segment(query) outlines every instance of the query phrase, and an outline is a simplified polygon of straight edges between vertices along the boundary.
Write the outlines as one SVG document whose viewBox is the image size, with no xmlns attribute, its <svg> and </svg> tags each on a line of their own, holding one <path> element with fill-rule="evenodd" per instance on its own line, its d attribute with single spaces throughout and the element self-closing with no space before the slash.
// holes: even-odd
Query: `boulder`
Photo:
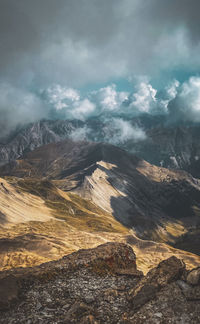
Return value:
<svg viewBox="0 0 200 324">
<path fill-rule="evenodd" d="M 198 268 L 191 270 L 187 276 L 187 282 L 191 285 L 195 285 L 193 286 L 200 284 L 200 267 L 198 267 Z"/>
<path fill-rule="evenodd" d="M 157 292 L 168 284 L 174 281 L 180 279 L 185 269 L 185 265 L 184 262 L 173 256 L 166 260 L 162 261 L 157 267 L 149 271 L 147 275 L 141 279 L 135 287 L 129 291 L 129 297 L 128 297 L 132 304 L 134 309 L 136 309 L 140 307 L 153 298 L 154 298 Z"/>
</svg>

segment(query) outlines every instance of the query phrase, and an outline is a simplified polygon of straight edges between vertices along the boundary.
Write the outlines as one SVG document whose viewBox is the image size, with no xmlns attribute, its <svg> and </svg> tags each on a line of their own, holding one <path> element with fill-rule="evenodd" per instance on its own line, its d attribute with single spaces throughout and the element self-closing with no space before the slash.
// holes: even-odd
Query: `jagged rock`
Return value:
<svg viewBox="0 0 200 324">
<path fill-rule="evenodd" d="M 171 282 L 176 280 L 180 278 L 182 274 L 185 269 L 185 264 L 180 260 L 175 257 L 171 257 L 168 259 L 163 261 L 155 268 L 149 271 L 147 275 L 129 292 L 129 300 L 132 302 L 134 310 L 140 307 L 147 302 L 152 299 L 159 290 L 164 287 Z"/>
<path fill-rule="evenodd" d="M 198 269 L 192 269 L 194 270 L 190 271 L 187 277 L 187 282 L 192 285 L 196 285 L 200 284 L 200 267 L 196 268 Z"/>
<path fill-rule="evenodd" d="M 137 271 L 135 254 L 129 245 L 119 243 L 107 243 L 93 249 L 79 251 L 65 257 L 60 260 L 43 264 L 34 268 L 16 269 L 0 272 L 0 302 L 0 324 L 34 324 L 38 323 L 47 324 L 141 324 L 167 324 L 171 323 L 178 324 L 199 324 L 200 312 L 200 301 L 198 297 L 198 285 L 194 287 L 184 281 L 185 264 L 180 260 L 172 257 L 162 262 L 145 277 Z"/>
<path fill-rule="evenodd" d="M 187 300 L 196 301 L 196 300 L 200 300 L 200 286 L 196 286 L 186 291 L 184 291 L 184 294 Z"/>
<path fill-rule="evenodd" d="M 65 322 L 70 324 L 71 323 L 77 323 L 77 321 L 84 323 L 86 318 L 87 317 L 89 318 L 91 311 L 92 313 L 92 308 L 85 304 L 80 302 L 75 302 L 67 313 L 65 318 L 64 320 Z"/>
<path fill-rule="evenodd" d="M 7 309 L 10 305 L 10 303 L 17 300 L 19 296 L 19 289 L 18 285 L 17 280 L 14 276 L 10 275 L 8 275 L 8 276 L 0 280 L 0 310 L 3 309 Z"/>
<path fill-rule="evenodd" d="M 58 261 L 50 262 L 34 268 L 34 272 L 31 268 L 20 268 L 15 270 L 5 271 L 0 273 L 0 310 L 10 306 L 13 302 L 17 300 L 20 293 L 20 288 L 28 285 L 36 280 L 47 281 L 54 279 L 59 273 L 69 273 L 81 267 L 87 268 L 90 271 L 100 275 L 107 274 L 116 274 L 120 271 L 126 275 L 131 273 L 131 276 L 139 277 L 143 276 L 142 272 L 137 270 L 136 265 L 136 257 L 131 247 L 123 243 L 114 243 L 106 243 L 95 248 L 86 250 L 80 250 L 64 257 Z"/>
<path fill-rule="evenodd" d="M 178 280 L 177 283 L 180 288 L 181 288 L 182 292 L 187 300 L 191 301 L 195 301 L 200 300 L 200 285 L 194 286 L 189 285 L 188 283 L 181 280 Z"/>
</svg>

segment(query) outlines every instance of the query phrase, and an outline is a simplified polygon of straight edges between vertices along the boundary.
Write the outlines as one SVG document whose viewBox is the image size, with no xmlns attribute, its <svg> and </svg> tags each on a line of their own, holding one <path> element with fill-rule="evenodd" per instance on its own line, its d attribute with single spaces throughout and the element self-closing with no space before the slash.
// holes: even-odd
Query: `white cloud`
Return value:
<svg viewBox="0 0 200 324">
<path fill-rule="evenodd" d="M 137 142 L 138 141 L 143 140 L 147 137 L 143 129 L 137 126 L 133 126 L 129 121 L 126 121 L 120 118 L 113 118 L 109 120 L 104 128 L 105 140 L 105 141 L 115 145 L 122 144 L 130 140 Z"/>
<path fill-rule="evenodd" d="M 116 85 L 114 84 L 110 84 L 112 85 L 102 88 L 101 87 L 98 91 L 94 91 L 91 95 L 94 101 L 95 100 L 98 104 L 99 106 L 102 111 L 115 111 L 119 109 L 120 109 L 121 105 L 128 97 L 128 93 L 127 92 L 117 91 L 116 89 Z"/>
<path fill-rule="evenodd" d="M 72 88 L 63 87 L 60 85 L 55 85 L 51 87 L 44 91 L 45 98 L 48 103 L 53 106 L 54 109 L 58 111 L 62 111 L 64 117 L 68 119 L 74 118 L 78 119 L 83 120 L 88 117 L 94 113 L 96 108 L 95 103 L 91 102 L 88 98 L 84 98 L 82 99 L 78 91 Z"/>
<path fill-rule="evenodd" d="M 144 81 L 143 81 L 139 83 L 136 88 L 137 92 L 133 93 L 132 98 L 131 107 L 135 109 L 136 111 L 141 112 L 148 113 L 152 111 L 155 108 L 157 99 L 156 98 L 157 90 L 153 88 L 151 84 Z"/>
<path fill-rule="evenodd" d="M 174 99 L 176 96 L 178 92 L 178 87 L 180 86 L 180 82 L 179 81 L 175 79 L 166 89 L 166 91 L 170 100 Z"/>
<path fill-rule="evenodd" d="M 70 88 L 62 87 L 62 86 L 58 84 L 48 88 L 45 92 L 45 96 L 46 95 L 49 102 L 51 104 L 56 108 L 54 109 L 60 110 L 66 108 L 70 107 L 68 106 L 80 100 L 80 96 L 78 91 L 72 88 Z"/>
<path fill-rule="evenodd" d="M 161 110 L 161 112 L 168 113 L 168 106 L 171 101 L 176 98 L 177 94 L 178 94 L 178 90 L 180 86 L 180 82 L 178 80 L 174 79 L 165 89 L 164 94 L 165 98 L 163 99 L 161 98 L 159 102 L 159 106 Z"/>
<path fill-rule="evenodd" d="M 178 93 L 175 101 L 175 105 L 174 109 L 177 109 L 180 114 L 182 114 L 183 118 L 187 120 L 195 121 L 199 122 L 200 120 L 200 77 L 192 77 L 186 82 L 184 82 L 180 89 L 179 93 Z"/>
<path fill-rule="evenodd" d="M 169 122 L 174 121 L 195 121 L 200 122 L 200 77 L 193 77 L 181 84 L 175 79 L 162 91 L 157 96 L 157 90 L 149 83 L 147 79 L 139 79 L 134 91 L 132 94 L 118 90 L 115 84 L 81 95 L 80 91 L 76 89 L 58 84 L 48 87 L 45 91 L 41 91 L 40 96 L 26 89 L 22 89 L 9 83 L 0 83 L 0 101 L 1 121 L 0 119 L 1 134 L 5 134 L 16 127 L 19 124 L 30 122 L 43 118 L 78 119 L 84 121 L 91 117 L 99 118 L 103 123 L 105 120 L 105 140 L 116 144 L 130 139 L 136 141 L 145 138 L 145 133 L 141 128 L 133 126 L 128 120 L 142 113 L 153 114 L 165 114 Z M 73 136 L 76 138 L 92 138 L 91 132 L 83 128 L 78 130 Z"/>
<path fill-rule="evenodd" d="M 79 140 L 88 140 L 88 137 L 91 131 L 91 129 L 85 126 L 83 127 L 81 127 L 73 130 L 70 135 L 70 138 L 76 141 Z"/>
<path fill-rule="evenodd" d="M 73 117 L 78 119 L 83 120 L 88 117 L 90 117 L 94 113 L 96 109 L 96 105 L 90 101 L 90 100 L 86 98 L 87 99 L 85 99 L 75 102 L 74 106 L 73 104 L 70 113 L 71 113 Z"/>
<path fill-rule="evenodd" d="M 3 82 L 5 83 L 0 83 L 0 109 L 1 113 L 0 122 L 0 134 L 4 136 L 11 131 L 15 129 L 18 124 L 24 125 L 23 124 L 28 122 L 32 122 L 45 116 L 47 112 L 47 108 L 44 104 L 39 97 L 27 90 L 15 87 L 11 84 Z"/>
</svg>

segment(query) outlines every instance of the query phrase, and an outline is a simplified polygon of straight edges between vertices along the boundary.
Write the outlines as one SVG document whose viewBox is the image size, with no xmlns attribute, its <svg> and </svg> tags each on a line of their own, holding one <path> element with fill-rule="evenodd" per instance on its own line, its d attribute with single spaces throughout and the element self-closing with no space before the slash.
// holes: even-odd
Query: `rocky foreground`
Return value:
<svg viewBox="0 0 200 324">
<path fill-rule="evenodd" d="M 136 268 L 136 257 L 130 246 L 122 243 L 107 243 L 93 249 L 81 250 L 65 257 L 58 261 L 49 262 L 33 268 L 21 268 L 0 272 L 0 323 L 24 323 L 28 324 L 37 323 L 78 323 L 82 324 L 119 323 L 129 324 L 152 323 L 171 323 L 200 324 L 200 267 L 190 271 L 186 270 L 184 262 L 173 256 L 163 261 L 145 276 Z"/>
</svg>

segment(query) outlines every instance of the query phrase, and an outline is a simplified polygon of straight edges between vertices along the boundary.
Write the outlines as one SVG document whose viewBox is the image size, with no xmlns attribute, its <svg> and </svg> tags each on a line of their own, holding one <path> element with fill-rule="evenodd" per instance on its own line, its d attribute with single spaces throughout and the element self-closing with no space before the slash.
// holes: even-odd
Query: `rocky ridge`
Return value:
<svg viewBox="0 0 200 324">
<path fill-rule="evenodd" d="M 133 118 L 130 122 L 133 126 L 138 126 L 143 129 L 146 134 L 146 138 L 136 141 L 133 139 L 124 140 L 121 142 L 114 141 L 118 146 L 131 152 L 155 165 L 175 169 L 181 169 L 191 173 L 195 177 L 200 178 L 200 128 L 199 124 L 183 125 L 170 125 L 166 124 L 162 117 L 144 115 L 137 118 Z M 33 123 L 20 128 L 12 134 L 3 139 L 0 139 L 0 165 L 4 164 L 19 158 L 27 152 L 31 151 L 40 146 L 70 138 L 76 140 L 84 139 L 95 142 L 112 142 L 111 138 L 115 139 L 116 134 L 116 130 L 112 130 L 112 126 L 100 120 L 90 119 L 84 122 L 79 120 L 55 120 L 44 120 Z M 85 129 L 90 131 L 84 132 Z"/>
<path fill-rule="evenodd" d="M 90 200 L 102 209 L 111 214 L 121 223 L 125 226 L 132 229 L 139 238 L 162 242 L 167 242 L 173 245 L 178 243 L 180 250 L 185 242 L 189 242 L 184 248 L 188 251 L 200 254 L 199 250 L 200 208 L 200 182 L 185 171 L 171 170 L 155 166 L 119 148 L 112 145 L 100 143 L 76 142 L 67 140 L 56 143 L 52 143 L 38 148 L 26 154 L 22 158 L 0 167 L 0 176 L 13 176 L 19 178 L 29 178 L 34 181 L 41 179 L 51 181 L 57 187 L 65 191 L 73 191 L 82 197 Z M 184 235 L 184 242 L 181 241 Z"/>
<path fill-rule="evenodd" d="M 43 264 L 34 268 L 16 269 L 0 272 L 0 323 L 7 324 L 14 323 L 45 323 L 58 323 L 74 324 L 72 323 L 93 324 L 109 323 L 116 324 L 162 324 L 175 323 L 198 324 L 200 319 L 200 272 L 199 268 L 190 271 L 186 271 L 184 262 L 174 257 L 164 260 L 155 268 L 149 271 L 145 277 L 142 272 L 137 270 L 135 254 L 129 245 L 121 243 L 107 243 L 92 249 L 79 251 L 65 257 L 58 261 Z"/>
</svg>

